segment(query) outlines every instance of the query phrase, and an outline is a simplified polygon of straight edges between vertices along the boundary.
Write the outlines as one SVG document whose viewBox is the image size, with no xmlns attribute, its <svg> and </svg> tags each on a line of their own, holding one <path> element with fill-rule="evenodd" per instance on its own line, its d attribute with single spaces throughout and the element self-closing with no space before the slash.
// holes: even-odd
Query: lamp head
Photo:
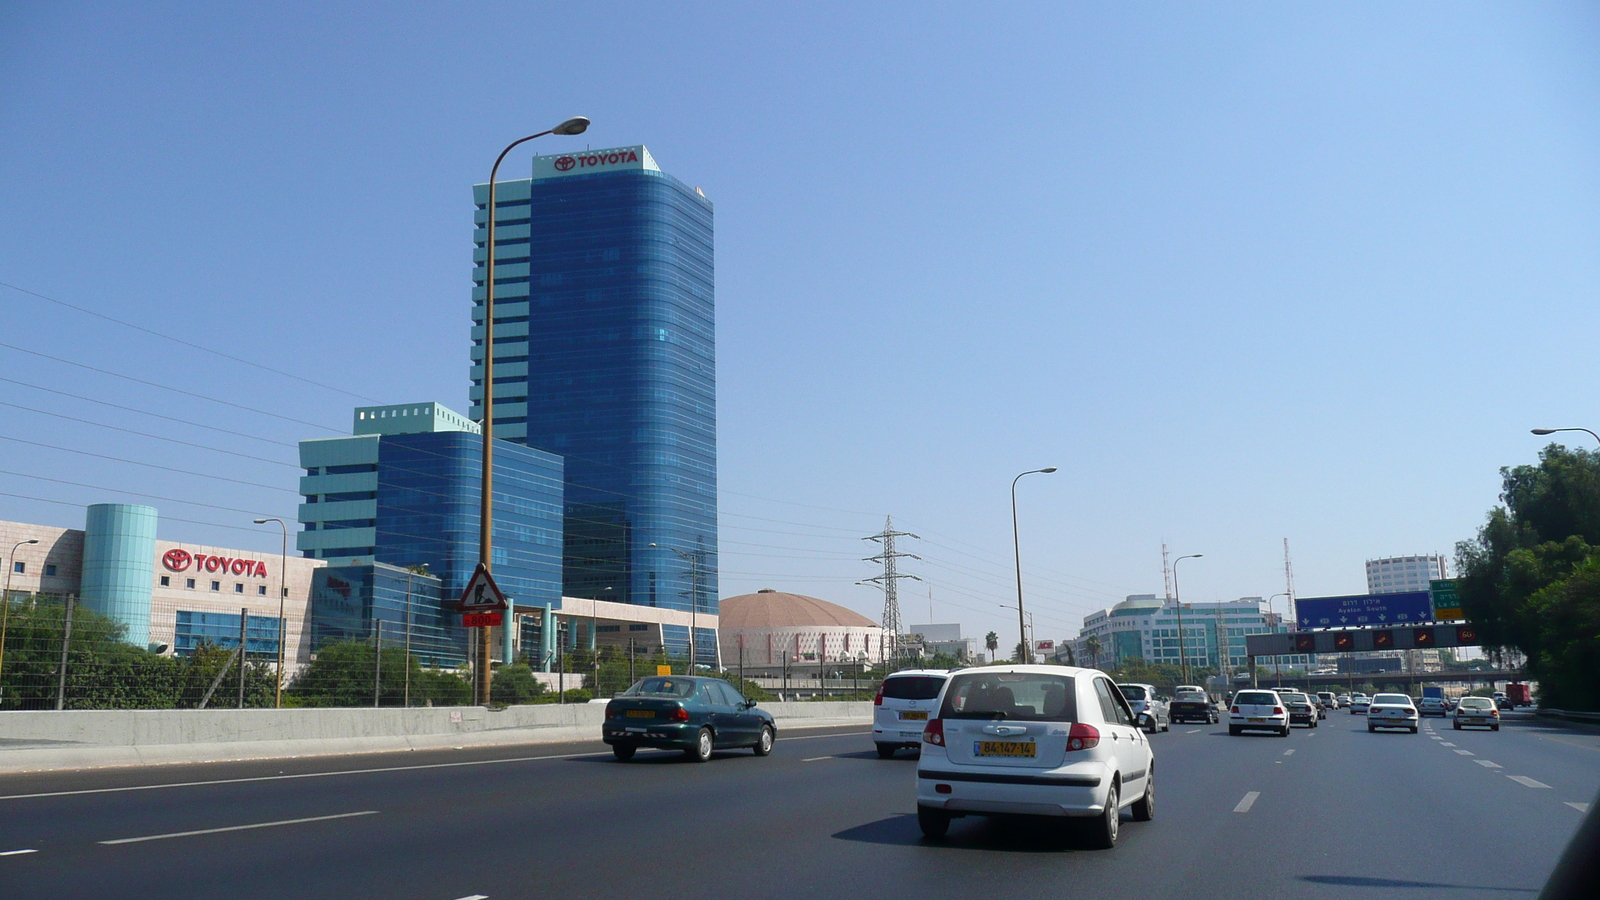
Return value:
<svg viewBox="0 0 1600 900">
<path fill-rule="evenodd" d="M 651 542 L 648 546 L 652 548 L 655 548 L 659 546 L 657 543 Z"/>
<path fill-rule="evenodd" d="M 578 116 L 567 119 L 552 129 L 552 133 L 558 135 L 576 135 L 584 133 L 591 124 L 591 120 L 585 117 Z"/>
<path fill-rule="evenodd" d="M 1053 473 L 1057 471 L 1057 467 L 1051 466 L 1052 467 L 1047 467 L 1040 470 L 1041 473 Z"/>
<path fill-rule="evenodd" d="M 253 522 L 255 524 L 265 524 L 270 520 L 262 518 L 264 519 L 254 519 Z"/>
<path fill-rule="evenodd" d="M 21 543 L 28 544 L 37 544 L 41 542 L 37 539 L 30 539 Z"/>
<path fill-rule="evenodd" d="M 1555 429 L 1541 428 L 1536 428 L 1531 430 L 1531 434 L 1542 436 L 1551 434 L 1555 432 Z"/>
</svg>

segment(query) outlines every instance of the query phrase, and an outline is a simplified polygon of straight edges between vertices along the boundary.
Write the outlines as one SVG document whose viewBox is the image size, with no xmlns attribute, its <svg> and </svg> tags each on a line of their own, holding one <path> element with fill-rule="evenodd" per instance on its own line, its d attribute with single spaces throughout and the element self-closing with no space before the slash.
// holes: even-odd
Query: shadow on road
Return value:
<svg viewBox="0 0 1600 900">
<path fill-rule="evenodd" d="M 1041 822 L 1023 817 L 1012 818 L 972 816 L 954 821 L 946 838 L 941 841 L 927 841 L 922 836 L 914 814 L 899 814 L 832 834 L 834 839 L 890 846 L 922 846 L 963 850 L 1005 851 L 1027 853 L 1059 853 L 1077 850 L 1076 835 L 1068 822 Z"/>
<path fill-rule="evenodd" d="M 1537 893 L 1539 889 L 1459 884 L 1350 876 L 1299 876 L 1299 880 L 1312 883 L 1336 886 L 1382 888 L 1414 888 Z"/>
</svg>

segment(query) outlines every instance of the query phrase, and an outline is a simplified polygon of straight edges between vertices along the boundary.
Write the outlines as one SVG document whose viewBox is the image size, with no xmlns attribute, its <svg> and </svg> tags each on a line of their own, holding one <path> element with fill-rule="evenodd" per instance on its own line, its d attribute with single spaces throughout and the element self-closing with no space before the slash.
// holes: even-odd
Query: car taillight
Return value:
<svg viewBox="0 0 1600 900">
<path fill-rule="evenodd" d="M 1231 713 L 1236 714 L 1240 714 L 1240 708 L 1237 706 L 1233 706 L 1231 709 Z"/>
<path fill-rule="evenodd" d="M 670 713 L 670 720 L 678 722 L 687 722 L 690 717 L 686 708 L 680 706 Z"/>
<path fill-rule="evenodd" d="M 1280 707 L 1273 707 L 1272 714 L 1276 715 L 1283 714 L 1284 710 Z"/>
<path fill-rule="evenodd" d="M 937 718 L 929 720 L 924 729 L 922 736 L 923 742 L 939 746 L 945 746 L 944 730 L 942 720 Z"/>
<path fill-rule="evenodd" d="M 876 693 L 874 701 L 874 706 L 881 706 L 883 702 L 883 687 L 881 684 Z"/>
<path fill-rule="evenodd" d="M 1489 713 L 1493 716 L 1498 717 L 1498 710 L 1493 710 Z"/>
<path fill-rule="evenodd" d="M 604 714 L 606 719 L 610 719 L 618 717 L 618 711 L 616 708 L 614 703 L 608 703 L 605 709 L 605 713 Z"/>
<path fill-rule="evenodd" d="M 1072 725 L 1068 735 L 1067 746 L 1068 751 L 1075 751 L 1091 749 L 1097 746 L 1100 740 L 1100 734 L 1097 729 L 1090 725 L 1078 723 Z"/>
</svg>

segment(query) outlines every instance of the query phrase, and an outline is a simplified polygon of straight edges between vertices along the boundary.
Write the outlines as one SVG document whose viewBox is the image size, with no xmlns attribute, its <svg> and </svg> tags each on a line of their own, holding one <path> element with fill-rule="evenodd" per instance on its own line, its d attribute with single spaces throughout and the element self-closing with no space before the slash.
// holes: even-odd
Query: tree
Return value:
<svg viewBox="0 0 1600 900">
<path fill-rule="evenodd" d="M 1493 656 L 1512 651 L 1526 656 L 1526 671 L 1540 682 L 1540 703 L 1559 708 L 1600 710 L 1600 546 L 1600 454 L 1552 445 L 1541 452 L 1539 464 L 1502 469 L 1501 505 L 1491 510 L 1476 538 L 1457 545 L 1460 590 L 1464 615 L 1477 626 L 1486 650 Z"/>
<path fill-rule="evenodd" d="M 996 632 L 990 630 L 985 637 L 985 646 L 991 661 L 993 661 L 999 646 L 999 638 Z"/>
<path fill-rule="evenodd" d="M 1101 643 L 1098 635 L 1091 634 L 1085 641 L 1085 648 L 1091 656 L 1091 668 L 1099 668 L 1099 663 L 1098 658 L 1101 647 Z"/>
<path fill-rule="evenodd" d="M 286 695 L 296 706 L 341 707 L 373 706 L 376 674 L 380 706 L 400 706 L 404 704 L 407 668 L 410 674 L 410 700 L 412 705 L 464 705 L 470 702 L 470 684 L 456 673 L 425 671 L 417 660 L 400 647 L 383 648 L 380 659 L 375 660 L 373 643 L 363 640 L 348 640 L 322 645 L 315 658 L 289 686 Z"/>
</svg>

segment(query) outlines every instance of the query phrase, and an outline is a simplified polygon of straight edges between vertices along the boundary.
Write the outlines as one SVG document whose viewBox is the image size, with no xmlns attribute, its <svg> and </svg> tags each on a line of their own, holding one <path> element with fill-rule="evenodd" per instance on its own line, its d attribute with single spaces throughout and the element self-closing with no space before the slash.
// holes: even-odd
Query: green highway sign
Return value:
<svg viewBox="0 0 1600 900">
<path fill-rule="evenodd" d="M 1430 589 L 1435 621 L 1461 620 L 1465 618 L 1461 609 L 1458 587 L 1456 579 L 1430 580 Z"/>
</svg>

